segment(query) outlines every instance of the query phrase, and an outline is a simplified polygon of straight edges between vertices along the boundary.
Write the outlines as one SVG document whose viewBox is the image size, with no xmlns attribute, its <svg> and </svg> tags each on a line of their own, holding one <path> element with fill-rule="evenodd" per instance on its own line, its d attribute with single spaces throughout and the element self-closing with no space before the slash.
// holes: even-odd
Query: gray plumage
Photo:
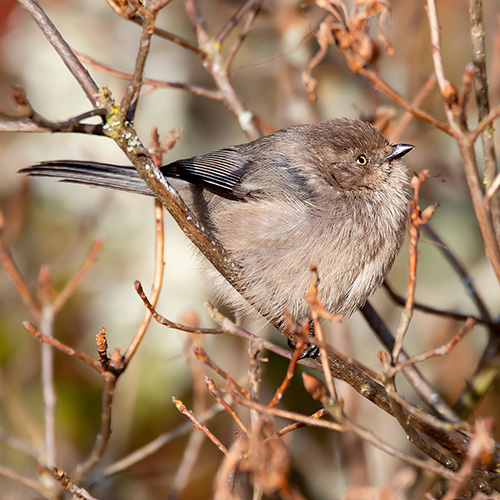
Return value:
<svg viewBox="0 0 500 500">
<path fill-rule="evenodd" d="M 300 321 L 308 316 L 308 308 L 304 298 L 310 283 L 309 264 L 314 263 L 318 266 L 321 280 L 320 296 L 326 308 L 333 313 L 349 317 L 378 288 L 389 271 L 404 239 L 406 215 L 406 169 L 400 158 L 414 147 L 409 145 L 390 145 L 385 137 L 371 125 L 357 120 L 337 119 L 280 130 L 258 140 L 172 163 L 160 169 L 165 176 L 182 180 L 175 185 L 190 208 L 243 270 L 240 285 L 245 295 L 246 301 L 209 265 L 207 271 L 213 290 L 240 314 L 253 314 L 256 310 L 269 320 L 281 322 L 284 308 Z M 20 171 L 31 175 L 56 177 L 66 181 L 105 187 L 147 195 L 153 195 L 133 168 L 95 163 L 64 161 L 43 162 Z"/>
</svg>

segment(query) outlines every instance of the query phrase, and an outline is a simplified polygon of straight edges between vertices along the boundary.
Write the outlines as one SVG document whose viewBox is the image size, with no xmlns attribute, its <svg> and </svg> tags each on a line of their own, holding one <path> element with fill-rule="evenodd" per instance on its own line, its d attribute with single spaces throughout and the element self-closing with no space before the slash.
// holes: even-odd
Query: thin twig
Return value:
<svg viewBox="0 0 500 500">
<path fill-rule="evenodd" d="M 0 476 L 3 476 L 19 483 L 31 489 L 36 492 L 36 493 L 45 497 L 47 492 L 46 488 L 38 481 L 29 477 L 22 475 L 11 469 L 0 464 Z"/>
<path fill-rule="evenodd" d="M 152 315 L 152 316 L 158 323 L 170 328 L 190 333 L 203 334 L 224 334 L 226 330 L 205 328 L 191 327 L 191 326 L 173 322 L 167 319 L 158 313 L 156 311 L 144 292 L 141 283 L 138 281 L 134 281 L 134 286 L 139 296 L 148 310 Z"/>
<path fill-rule="evenodd" d="M 417 262 L 418 258 L 418 246 L 420 225 L 426 221 L 422 219 L 420 210 L 418 206 L 418 197 L 421 182 L 427 177 L 429 171 L 424 171 L 419 174 L 414 176 L 411 182 L 411 186 L 414 191 L 413 199 L 408 205 L 408 212 L 410 224 L 409 227 L 409 274 L 406 298 L 405 306 L 402 314 L 400 323 L 396 333 L 396 337 L 392 353 L 392 365 L 397 367 L 399 355 L 401 351 L 404 337 L 407 331 L 413 315 L 413 306 L 415 294 Z"/>
<path fill-rule="evenodd" d="M 148 8 L 142 24 L 139 47 L 136 58 L 133 76 L 128 85 L 120 104 L 121 111 L 126 115 L 128 120 L 132 121 L 137 107 L 137 102 L 141 88 L 143 84 L 143 77 L 145 64 L 150 48 L 156 14 L 151 7 L 149 8 L 152 4 L 148 3 L 144 5 Z"/>
<path fill-rule="evenodd" d="M 194 84 L 181 82 L 171 82 L 145 77 L 143 77 L 143 84 L 152 86 L 154 88 L 169 88 L 185 90 L 191 93 L 217 101 L 222 101 L 223 97 L 220 91 L 211 90 Z M 79 52 L 75 52 L 80 60 L 93 67 L 108 74 L 128 81 L 132 79 L 132 74 L 116 69 L 104 64 L 89 56 Z"/>
<path fill-rule="evenodd" d="M 81 123 L 86 119 L 94 117 L 103 117 L 107 111 L 102 108 L 97 108 L 80 114 L 63 121 L 52 121 L 45 118 L 33 109 L 27 97 L 24 88 L 15 85 L 11 90 L 11 96 L 19 108 L 17 116 L 11 116 L 4 113 L 0 113 L 3 123 L 1 131 L 24 131 L 27 123 L 30 123 L 37 127 L 36 131 L 49 132 L 83 133 L 94 135 L 104 135 L 102 124 L 95 124 Z M 9 129 L 9 122 L 11 125 Z"/>
<path fill-rule="evenodd" d="M 265 439 L 268 440 L 280 438 L 284 435 L 297 429 L 302 428 L 308 426 L 302 422 L 295 422 L 297 423 L 290 424 L 284 427 L 270 436 Z M 318 419 L 323 417 L 327 415 L 328 411 L 322 407 L 321 409 L 317 411 L 309 417 Z"/>
<path fill-rule="evenodd" d="M 72 494 L 73 498 L 84 500 L 98 500 L 87 492 L 88 491 L 81 487 L 75 484 L 70 478 L 67 473 L 61 470 L 54 466 L 53 468 L 54 478 L 63 486 L 65 490 Z"/>
<path fill-rule="evenodd" d="M 230 406 L 223 398 L 220 393 L 212 379 L 209 377 L 205 376 L 205 383 L 211 395 L 215 398 L 218 403 L 222 405 L 247 437 L 250 435 L 247 428 L 243 422 Z"/>
<path fill-rule="evenodd" d="M 471 318 L 467 318 L 466 324 L 460 330 L 457 334 L 444 344 L 438 347 L 416 356 L 410 358 L 398 366 L 399 370 L 403 369 L 412 364 L 418 363 L 433 357 L 444 356 L 448 354 L 472 329 L 475 325 L 475 321 Z"/>
<path fill-rule="evenodd" d="M 153 285 L 151 291 L 151 305 L 153 310 L 158 301 L 163 281 L 164 271 L 164 234 L 163 211 L 161 203 L 155 199 L 154 204 L 155 228 L 155 246 L 154 269 Z M 127 349 L 123 357 L 123 365 L 127 366 L 137 349 L 149 325 L 153 314 L 148 308 L 144 314 L 140 325 L 137 332 Z"/>
<path fill-rule="evenodd" d="M 412 114 L 412 115 L 429 123 L 440 130 L 451 136 L 455 135 L 454 131 L 445 123 L 441 122 L 422 110 L 415 108 L 401 96 L 381 78 L 381 77 L 371 70 L 367 68 L 360 69 L 360 74 L 369 80 L 377 90 L 381 91 L 392 99 L 402 108 L 407 112 Z"/>
<path fill-rule="evenodd" d="M 189 484 L 193 476 L 193 470 L 195 466 L 205 439 L 204 435 L 194 429 L 192 429 L 184 449 L 182 459 L 178 467 L 166 500 L 177 500 Z"/>
<path fill-rule="evenodd" d="M 472 278 L 465 267 L 433 228 L 429 223 L 424 226 L 424 231 L 437 243 L 439 249 L 448 261 L 461 280 L 461 281 L 467 292 L 472 298 L 482 317 L 488 322 L 493 322 L 492 317 L 483 299 L 474 285 Z"/>
<path fill-rule="evenodd" d="M 250 13 L 248 15 L 246 21 L 239 34 L 237 39 L 233 45 L 226 59 L 225 64 L 226 72 L 229 73 L 231 65 L 236 55 L 242 44 L 249 32 L 257 16 L 262 7 L 264 0 L 254 0 L 250 3 L 252 4 Z"/>
<path fill-rule="evenodd" d="M 436 84 L 436 79 L 434 74 L 429 76 L 424 84 L 412 101 L 410 105 L 413 109 L 419 109 L 419 108 L 425 100 L 435 88 Z M 390 134 L 390 139 L 391 143 L 397 143 L 404 130 L 415 115 L 410 111 L 406 111 Z"/>
<path fill-rule="evenodd" d="M 410 417 L 417 418 L 427 423 L 428 425 L 446 432 L 453 430 L 464 431 L 470 430 L 470 425 L 466 422 L 462 421 L 452 422 L 445 422 L 431 414 L 426 412 L 420 407 L 415 406 L 402 397 L 395 389 L 394 386 L 387 385 L 386 388 L 390 396 L 399 404 L 403 407 Z"/>
<path fill-rule="evenodd" d="M 309 306 L 311 317 L 313 321 L 315 334 L 320 342 L 326 342 L 320 320 L 320 311 L 324 309 L 318 297 L 318 284 L 319 282 L 317 265 L 311 264 L 310 269 L 310 274 L 311 278 L 309 291 L 305 298 Z M 339 402 L 337 395 L 328 358 L 328 354 L 324 346 L 320 345 L 320 358 L 324 373 L 326 384 L 328 388 L 329 394 L 333 404 L 338 406 Z"/>
<path fill-rule="evenodd" d="M 480 121 L 475 129 L 469 133 L 469 142 L 474 143 L 478 136 L 496 120 L 500 117 L 500 105 L 498 105 L 491 110 L 487 116 Z"/>
<path fill-rule="evenodd" d="M 158 36 L 178 45 L 194 53 L 203 60 L 205 57 L 205 55 L 202 50 L 201 50 L 189 41 L 182 37 L 169 32 L 161 28 L 155 26 L 153 31 L 154 35 Z M 141 26 L 143 25 L 143 18 L 137 15 L 135 15 L 128 18 L 127 19 Z"/>
<path fill-rule="evenodd" d="M 202 362 L 207 366 L 213 370 L 225 380 L 232 385 L 232 387 L 240 393 L 244 397 L 249 397 L 249 393 L 244 389 L 226 372 L 211 360 L 208 356 L 205 350 L 200 345 L 194 344 L 192 350 L 196 358 Z"/>
<path fill-rule="evenodd" d="M 302 354 L 305 347 L 305 341 L 302 337 L 296 345 L 292 358 L 289 363 L 285 377 L 283 381 L 278 388 L 275 393 L 268 406 L 273 408 L 282 398 L 286 389 L 287 389 L 294 375 L 297 363 L 299 359 Z"/>
<path fill-rule="evenodd" d="M 175 428 L 158 436 L 152 441 L 105 468 L 102 473 L 103 478 L 113 475 L 126 470 L 135 464 L 149 457 L 174 439 L 192 430 L 192 422 L 184 422 Z M 197 417 L 200 422 L 206 422 L 211 419 L 216 415 L 222 412 L 224 409 L 221 405 L 217 404 L 202 413 Z"/>
<path fill-rule="evenodd" d="M 55 465 L 57 461 L 56 456 L 56 434 L 55 411 L 56 397 L 54 377 L 54 353 L 53 348 L 49 343 L 42 342 L 41 351 L 41 378 L 44 407 L 45 439 L 45 463 L 49 468 Z M 54 327 L 55 315 L 52 303 L 52 280 L 50 272 L 46 266 L 40 269 L 38 280 L 38 293 L 42 306 L 40 322 L 40 330 L 44 337 L 50 338 L 54 337 Z"/>
<path fill-rule="evenodd" d="M 472 318 L 478 324 L 486 325 L 487 326 L 500 329 L 500 325 L 492 320 L 488 320 L 484 318 L 468 314 L 464 314 L 453 311 L 437 308 L 415 301 L 414 304 L 414 310 L 417 310 L 438 316 L 450 318 L 460 321 L 465 321 L 469 318 Z M 404 306 L 406 301 L 405 297 L 397 293 L 387 281 L 384 281 L 383 286 L 392 300 L 397 304 Z"/>
<path fill-rule="evenodd" d="M 222 327 L 222 332 L 228 333 L 247 340 L 260 339 L 264 348 L 276 354 L 288 359 L 291 359 L 292 353 L 287 349 L 278 346 L 273 343 L 259 337 L 246 330 L 232 321 L 221 313 L 218 309 L 208 302 L 206 302 L 205 306 L 211 318 Z M 305 359 L 298 362 L 315 370 L 319 370 L 318 364 L 314 361 Z"/>
<path fill-rule="evenodd" d="M 394 398 L 390 397 L 390 402 L 393 413 L 406 435 L 409 441 L 415 445 L 422 452 L 440 464 L 454 471 L 458 471 L 459 463 L 455 458 L 446 455 L 422 437 L 409 417 L 402 404 Z M 395 372 L 393 368 L 393 356 L 389 362 L 389 357 L 386 352 L 381 352 L 379 356 L 383 365 L 386 376 L 384 382 L 388 395 L 396 394 L 395 379 Z"/>
<path fill-rule="evenodd" d="M 33 317 L 38 321 L 40 321 L 41 315 L 41 310 L 39 305 L 35 301 L 14 261 L 12 256 L 5 243 L 4 234 L 5 225 L 4 224 L 4 217 L 2 212 L 0 209 L 0 259 L 2 260 L 5 270 L 9 275 L 21 298 L 24 303 L 28 308 Z"/>
<path fill-rule="evenodd" d="M 203 434 L 194 429 L 189 436 L 187 443 L 183 451 L 182 458 L 177 468 L 167 500 L 177 500 L 189 484 L 192 478 L 196 463 L 200 454 L 205 439 Z M 206 409 L 207 403 L 206 387 L 203 366 L 199 363 L 197 363 L 193 357 L 189 356 L 189 366 L 191 374 L 193 399 L 193 412 L 198 415 Z M 193 334 L 187 337 L 187 345 L 193 347 L 199 343 L 203 342 L 204 338 Z M 199 325 L 199 320 L 196 314 L 187 314 L 184 315 L 184 321 L 193 326 Z M 157 163 L 159 158 L 154 158 Z"/>
<path fill-rule="evenodd" d="M 82 64 L 79 61 L 59 32 L 38 4 L 33 0 L 18 0 L 18 2 L 33 18 L 50 43 L 59 55 L 71 73 L 78 82 L 90 101 L 94 107 L 97 107 L 97 95 L 99 91 L 98 87 Z"/>
<path fill-rule="evenodd" d="M 111 414 L 113 398 L 115 393 L 118 376 L 109 371 L 103 374 L 104 380 L 105 381 L 102 393 L 101 424 L 92 450 L 87 459 L 76 466 L 75 470 L 71 474 L 75 482 L 80 482 L 86 473 L 100 461 L 107 446 L 111 435 Z"/>
<path fill-rule="evenodd" d="M 204 433 L 217 447 L 225 456 L 228 452 L 226 447 L 209 431 L 207 427 L 198 420 L 186 407 L 182 402 L 182 401 L 175 397 L 172 397 L 172 401 L 180 413 L 181 413 L 190 419 L 194 426 Z"/>
<path fill-rule="evenodd" d="M 89 251 L 81 267 L 73 276 L 56 298 L 52 305 L 54 314 L 57 314 L 78 286 L 85 275 L 93 266 L 97 261 L 98 257 L 103 245 L 103 241 L 101 237 L 97 237 L 93 242 Z"/>
<path fill-rule="evenodd" d="M 220 45 L 230 33 L 238 24 L 244 16 L 256 1 L 257 0 L 247 0 L 244 4 L 240 6 L 229 20 L 223 27 L 215 38 Z"/>
<path fill-rule="evenodd" d="M 498 174 L 497 174 L 495 178 L 487 190 L 486 195 L 486 199 L 489 204 L 494 197 L 495 197 L 498 192 L 500 188 L 500 173 Z"/>
<path fill-rule="evenodd" d="M 60 351 L 68 355 L 79 359 L 97 371 L 101 375 L 103 375 L 104 371 L 102 367 L 88 356 L 70 347 L 53 337 L 44 334 L 32 324 L 28 322 L 23 322 L 23 327 L 38 340 L 43 343 L 49 344 Z"/>
<path fill-rule="evenodd" d="M 250 140 L 257 139 L 261 134 L 253 114 L 245 105 L 234 89 L 226 69 L 226 64 L 220 51 L 220 45 L 208 31 L 206 24 L 194 0 L 185 0 L 186 9 L 187 13 L 195 32 L 199 48 L 206 54 L 204 65 L 209 72 L 218 88 L 224 97 L 224 103 L 237 118 L 240 126 Z"/>
</svg>

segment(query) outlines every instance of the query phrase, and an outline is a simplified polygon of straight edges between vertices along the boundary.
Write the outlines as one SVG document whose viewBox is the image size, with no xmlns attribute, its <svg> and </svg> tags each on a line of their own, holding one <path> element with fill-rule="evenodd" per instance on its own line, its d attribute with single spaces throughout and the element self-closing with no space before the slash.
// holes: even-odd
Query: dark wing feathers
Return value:
<svg viewBox="0 0 500 500">
<path fill-rule="evenodd" d="M 233 199 L 242 199 L 244 195 L 239 188 L 245 171 L 250 163 L 248 159 L 236 150 L 231 148 L 226 148 L 215 152 L 186 159 L 176 161 L 161 168 L 162 173 L 167 177 L 171 177 L 181 179 L 211 191 L 226 198 Z"/>
</svg>

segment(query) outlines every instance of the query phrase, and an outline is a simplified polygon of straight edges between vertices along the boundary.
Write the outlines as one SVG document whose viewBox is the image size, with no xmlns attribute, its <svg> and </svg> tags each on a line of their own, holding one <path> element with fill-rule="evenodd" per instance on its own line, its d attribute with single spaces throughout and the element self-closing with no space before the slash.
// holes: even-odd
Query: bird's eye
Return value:
<svg viewBox="0 0 500 500">
<path fill-rule="evenodd" d="M 356 163 L 361 166 L 365 166 L 368 162 L 368 160 L 366 156 L 365 155 L 361 155 L 356 159 Z"/>
</svg>

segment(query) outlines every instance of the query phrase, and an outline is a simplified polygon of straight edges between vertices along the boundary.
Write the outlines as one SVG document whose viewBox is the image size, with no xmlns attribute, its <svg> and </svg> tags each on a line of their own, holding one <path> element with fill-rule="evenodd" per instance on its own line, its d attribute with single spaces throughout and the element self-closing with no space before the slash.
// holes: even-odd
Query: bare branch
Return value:
<svg viewBox="0 0 500 500">
<path fill-rule="evenodd" d="M 73 276 L 56 298 L 52 305 L 54 314 L 58 313 L 78 286 L 85 275 L 93 266 L 97 262 L 98 256 L 102 248 L 103 242 L 102 238 L 97 237 L 92 244 L 88 254 L 80 269 Z"/>
<path fill-rule="evenodd" d="M 181 89 L 200 96 L 217 101 L 222 101 L 223 97 L 220 91 L 215 91 L 189 83 L 179 82 L 170 82 L 144 77 L 143 78 L 143 85 L 149 85 L 155 89 L 162 88 L 168 88 Z M 108 74 L 125 80 L 132 80 L 132 74 L 119 70 L 113 68 L 108 65 L 99 62 L 95 59 L 79 52 L 75 52 L 80 60 L 91 66 Z"/>
<path fill-rule="evenodd" d="M 151 305 L 153 310 L 156 305 L 159 297 L 163 281 L 164 271 L 164 241 L 163 208 L 159 201 L 155 199 L 154 205 L 155 225 L 155 240 L 154 275 L 153 283 L 151 293 Z M 148 309 L 144 314 L 141 324 L 138 330 L 123 357 L 123 362 L 125 366 L 129 363 L 144 335 L 150 323 L 153 313 Z"/>
<path fill-rule="evenodd" d="M 40 495 L 45 496 L 46 492 L 46 488 L 38 481 L 26 476 L 24 476 L 11 469 L 0 464 L 0 475 L 17 482 L 31 489 Z"/>
<path fill-rule="evenodd" d="M 138 449 L 114 463 L 106 467 L 102 473 L 102 477 L 108 477 L 123 471 L 129 468 L 133 465 L 149 457 L 174 439 L 192 430 L 193 426 L 191 422 L 186 422 L 169 431 L 158 436 L 154 440 Z M 206 422 L 224 410 L 218 403 L 202 413 L 197 417 L 200 422 Z"/>
<path fill-rule="evenodd" d="M 83 500 L 98 500 L 91 495 L 83 488 L 78 486 L 72 482 L 68 474 L 61 470 L 56 467 L 53 467 L 54 478 L 63 486 L 65 490 L 72 494 L 73 498 L 77 498 Z"/>
<path fill-rule="evenodd" d="M 483 0 L 469 0 L 469 12 L 471 27 L 472 57 L 474 68 L 474 81 L 476 101 L 478 110 L 478 119 L 482 120 L 488 117 L 490 111 L 490 107 L 488 95 L 488 85 L 486 65 L 485 29 L 483 11 Z M 481 133 L 481 138 L 484 161 L 484 182 L 486 190 L 491 186 L 498 172 L 496 161 L 496 156 L 494 138 L 494 128 L 491 126 L 484 129 Z M 500 199 L 493 197 L 490 201 L 490 207 L 492 214 L 492 220 L 498 244 L 500 245 Z"/>
<path fill-rule="evenodd" d="M 446 468 L 432 464 L 426 461 L 420 460 L 398 450 L 376 436 L 370 431 L 353 424 L 350 429 L 361 437 L 365 441 L 380 449 L 390 455 L 398 458 L 403 461 L 432 472 L 448 479 L 454 479 L 454 474 Z M 290 420 L 303 423 L 310 426 L 321 427 L 340 432 L 344 432 L 346 428 L 338 423 L 307 416 L 294 412 L 274 408 L 270 408 L 250 400 L 243 398 L 236 393 L 232 394 L 236 403 L 263 413 Z"/>
<path fill-rule="evenodd" d="M 5 244 L 4 236 L 5 222 L 3 214 L 0 210 L 0 257 L 6 271 L 9 275 L 21 298 L 24 303 L 28 308 L 30 312 L 37 321 L 39 321 L 41 317 L 41 308 L 35 301 L 14 261 L 12 256 Z"/>
<path fill-rule="evenodd" d="M 79 83 L 94 107 L 98 107 L 97 100 L 97 95 L 100 90 L 87 71 L 79 61 L 59 32 L 38 4 L 33 0 L 18 0 L 18 2 L 33 18 L 50 43 L 59 55 L 71 73 Z"/>
<path fill-rule="evenodd" d="M 209 431 L 207 427 L 198 420 L 186 407 L 179 398 L 172 397 L 172 400 L 178 411 L 190 419 L 194 426 L 203 432 L 217 447 L 225 456 L 228 452 L 226 447 Z"/>
<path fill-rule="evenodd" d="M 87 459 L 83 462 L 77 465 L 75 469 L 71 474 L 75 482 L 80 482 L 86 473 L 100 461 L 107 446 L 111 435 L 111 414 L 113 398 L 115 393 L 118 376 L 109 371 L 103 374 L 105 382 L 102 393 L 101 425 L 92 450 Z"/>
<path fill-rule="evenodd" d="M 23 325 L 26 330 L 30 333 L 38 340 L 43 343 L 49 344 L 60 351 L 68 355 L 79 359 L 97 371 L 101 375 L 103 375 L 104 371 L 101 366 L 85 354 L 78 351 L 70 347 L 53 337 L 46 336 L 38 329 L 29 322 L 24 322 Z"/>
</svg>

